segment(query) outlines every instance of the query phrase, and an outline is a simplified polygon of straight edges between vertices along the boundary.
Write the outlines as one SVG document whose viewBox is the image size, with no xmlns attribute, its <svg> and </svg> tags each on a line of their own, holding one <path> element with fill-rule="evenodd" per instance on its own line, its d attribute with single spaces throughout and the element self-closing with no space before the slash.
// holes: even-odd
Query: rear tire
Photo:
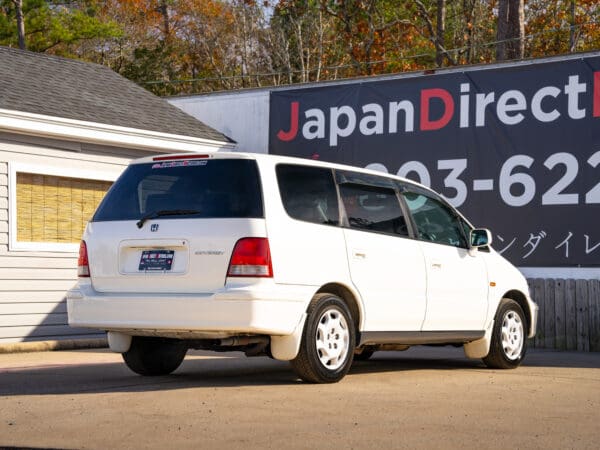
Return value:
<svg viewBox="0 0 600 450">
<path fill-rule="evenodd" d="M 184 358 L 187 351 L 187 347 L 184 341 L 173 339 L 150 337 L 141 337 L 133 336 L 130 349 L 121 355 L 127 366 L 134 372 L 141 375 L 148 376 L 166 375 L 171 373 L 179 367 Z"/>
<path fill-rule="evenodd" d="M 490 350 L 487 356 L 483 358 L 483 362 L 490 368 L 505 369 L 512 369 L 518 367 L 522 361 L 526 353 L 527 345 L 527 322 L 521 306 L 513 300 L 505 298 L 501 300 L 496 314 L 490 347 Z"/>
<path fill-rule="evenodd" d="M 355 329 L 351 314 L 346 304 L 338 297 L 332 294 L 317 294 L 309 305 L 299 352 L 296 358 L 291 361 L 292 368 L 302 380 L 314 383 L 334 383 L 342 379 L 348 372 L 352 364 L 355 345 Z"/>
</svg>

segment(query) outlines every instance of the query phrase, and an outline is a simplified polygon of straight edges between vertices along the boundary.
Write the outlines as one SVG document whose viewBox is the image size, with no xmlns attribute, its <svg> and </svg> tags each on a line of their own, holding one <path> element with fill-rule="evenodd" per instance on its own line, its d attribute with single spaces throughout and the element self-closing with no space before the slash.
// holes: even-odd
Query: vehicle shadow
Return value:
<svg viewBox="0 0 600 450">
<path fill-rule="evenodd" d="M 247 358 L 240 354 L 229 354 L 225 356 L 209 357 L 192 353 L 174 373 L 168 376 L 144 377 L 134 374 L 122 363 L 93 363 L 0 369 L 0 396 L 41 395 L 161 391 L 182 389 L 248 386 L 275 386 L 279 385 L 310 386 L 299 380 L 287 362 L 276 361 L 265 357 Z M 368 361 L 355 361 L 347 377 L 352 377 L 396 371 L 400 376 L 405 371 L 488 371 L 480 360 L 467 360 L 458 349 L 424 349 L 417 352 L 378 352 Z M 600 354 L 535 351 L 528 355 L 524 367 L 600 368 Z"/>
<path fill-rule="evenodd" d="M 294 373 L 289 363 L 273 360 L 265 357 L 247 358 L 240 354 L 229 354 L 223 357 L 195 357 L 191 354 L 173 374 L 167 376 L 149 377 L 138 376 L 129 370 L 124 363 L 88 363 L 76 365 L 60 365 L 40 366 L 6 369 L 0 369 L 0 396 L 72 394 L 85 393 L 154 391 L 190 388 L 276 385 L 304 385 Z M 386 372 L 397 372 L 419 370 L 450 370 L 476 368 L 480 366 L 476 361 L 448 359 L 438 360 L 403 358 L 394 358 L 389 352 L 381 357 L 376 354 L 371 361 L 355 361 L 348 376 Z"/>
</svg>

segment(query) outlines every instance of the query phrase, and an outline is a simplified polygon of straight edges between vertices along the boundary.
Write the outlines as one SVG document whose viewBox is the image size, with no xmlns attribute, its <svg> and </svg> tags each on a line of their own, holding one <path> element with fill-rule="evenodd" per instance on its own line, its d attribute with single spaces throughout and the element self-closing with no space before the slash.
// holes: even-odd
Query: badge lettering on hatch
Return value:
<svg viewBox="0 0 600 450">
<path fill-rule="evenodd" d="M 219 256 L 224 254 L 224 251 L 216 250 L 199 250 L 194 252 L 195 255 L 202 255 L 215 256 Z"/>
</svg>

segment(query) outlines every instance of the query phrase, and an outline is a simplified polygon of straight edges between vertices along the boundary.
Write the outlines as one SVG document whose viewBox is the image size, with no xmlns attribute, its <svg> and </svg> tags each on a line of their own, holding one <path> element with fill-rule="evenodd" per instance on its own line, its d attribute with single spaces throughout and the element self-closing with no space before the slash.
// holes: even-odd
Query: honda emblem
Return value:
<svg viewBox="0 0 600 450">
<path fill-rule="evenodd" d="M 156 232 L 158 230 L 159 226 L 159 224 L 152 224 L 150 228 L 151 232 Z"/>
</svg>

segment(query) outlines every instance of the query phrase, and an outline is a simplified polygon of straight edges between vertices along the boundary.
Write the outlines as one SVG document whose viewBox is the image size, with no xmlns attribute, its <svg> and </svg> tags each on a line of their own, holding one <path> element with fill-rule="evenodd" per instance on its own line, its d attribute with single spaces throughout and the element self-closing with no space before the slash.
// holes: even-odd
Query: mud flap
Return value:
<svg viewBox="0 0 600 450">
<path fill-rule="evenodd" d="M 488 355 L 490 347 L 493 328 L 494 326 L 494 320 L 492 320 L 485 332 L 485 334 L 483 338 L 473 341 L 464 345 L 464 351 L 467 358 L 474 359 L 478 359 L 483 358 Z"/>
<path fill-rule="evenodd" d="M 299 323 L 292 334 L 283 336 L 271 336 L 271 353 L 274 359 L 285 361 L 293 360 L 298 354 L 305 322 L 307 317 L 307 313 L 304 313 Z"/>
<path fill-rule="evenodd" d="M 124 353 L 128 351 L 131 345 L 132 337 L 133 336 L 118 332 L 110 331 L 107 333 L 108 343 L 111 351 L 118 353 Z"/>
</svg>

